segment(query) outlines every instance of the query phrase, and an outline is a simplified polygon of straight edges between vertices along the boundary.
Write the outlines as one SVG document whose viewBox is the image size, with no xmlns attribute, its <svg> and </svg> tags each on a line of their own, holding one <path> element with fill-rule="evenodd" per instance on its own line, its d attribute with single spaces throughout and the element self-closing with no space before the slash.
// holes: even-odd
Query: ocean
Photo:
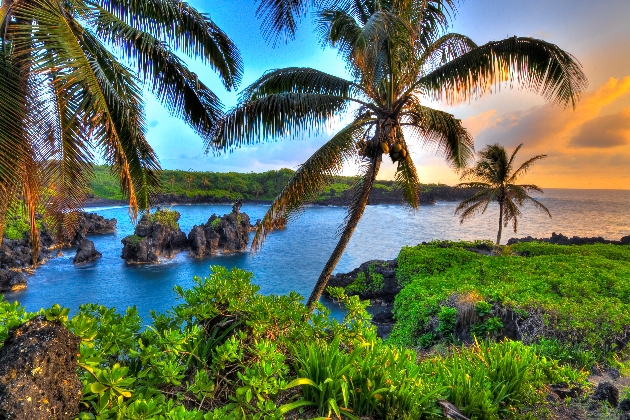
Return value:
<svg viewBox="0 0 630 420">
<path fill-rule="evenodd" d="M 89 237 L 103 256 L 95 262 L 75 267 L 72 262 L 76 249 L 63 250 L 63 256 L 50 260 L 29 277 L 27 290 L 5 294 L 6 300 L 19 302 L 31 312 L 59 303 L 75 312 L 82 303 L 97 303 L 123 311 L 134 304 L 147 323 L 150 309 L 163 312 L 177 303 L 173 286 L 191 287 L 195 276 L 206 277 L 212 265 L 241 268 L 253 273 L 253 280 L 264 294 L 284 294 L 295 291 L 307 297 L 336 243 L 338 229 L 347 213 L 344 207 L 308 206 L 298 219 L 289 224 L 285 230 L 273 232 L 257 254 L 247 252 L 197 259 L 189 258 L 185 252 L 155 265 L 128 266 L 120 257 L 122 248 L 121 239 L 134 232 L 126 207 L 87 208 L 107 218 L 118 219 L 117 233 Z M 384 205 L 368 206 L 335 272 L 347 272 L 370 259 L 394 259 L 402 247 L 433 240 L 495 240 L 498 227 L 498 205 L 490 206 L 485 214 L 462 223 L 454 213 L 457 202 L 439 202 L 435 205 L 423 206 L 415 212 L 401 205 Z M 529 204 L 524 207 L 516 235 L 510 227 L 503 229 L 503 244 L 511 237 L 548 237 L 554 232 L 570 236 L 602 236 L 607 239 L 619 240 L 623 236 L 630 235 L 630 190 L 584 190 L 548 189 L 537 199 L 551 211 L 552 219 Z M 222 215 L 232 210 L 228 205 L 172 206 L 181 213 L 180 226 L 186 234 L 196 224 L 205 223 L 212 214 Z M 241 210 L 249 214 L 252 222 L 262 217 L 268 206 L 245 204 Z M 338 316 L 338 309 L 324 301 L 328 304 Z"/>
</svg>

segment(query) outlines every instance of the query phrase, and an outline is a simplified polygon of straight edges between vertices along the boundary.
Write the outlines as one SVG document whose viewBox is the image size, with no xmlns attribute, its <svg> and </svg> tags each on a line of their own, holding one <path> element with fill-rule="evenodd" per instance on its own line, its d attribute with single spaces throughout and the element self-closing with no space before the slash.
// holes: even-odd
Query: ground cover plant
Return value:
<svg viewBox="0 0 630 420">
<path fill-rule="evenodd" d="M 376 335 L 365 309 L 367 304 L 336 289 L 330 292 L 345 305 L 346 317 L 340 321 L 331 318 L 323 306 L 311 314 L 298 294 L 262 296 L 251 282 L 251 272 L 214 266 L 209 277 L 195 280 L 196 285 L 190 289 L 175 288 L 181 302 L 165 314 L 152 313 L 150 325 L 144 326 L 134 307 L 123 312 L 93 304 L 84 305 L 70 318 L 68 310 L 57 305 L 43 312 L 49 321 L 62 322 L 81 339 L 78 373 L 84 385 L 81 419 L 223 419 L 344 418 L 404 419 L 439 418 L 442 414 L 435 401 L 446 398 L 470 417 L 490 419 L 526 415 L 527 406 L 543 402 L 544 384 L 563 382 L 584 382 L 584 374 L 543 356 L 519 342 L 479 342 L 469 348 L 453 348 L 441 355 L 419 358 L 414 350 L 383 343 Z M 5 341 L 9 329 L 36 315 L 25 311 L 20 305 L 0 300 L 0 340 Z"/>
<path fill-rule="evenodd" d="M 501 256 L 484 255 L 467 250 L 479 244 L 433 242 L 429 244 L 403 248 L 398 258 L 397 278 L 405 286 L 396 298 L 394 311 L 397 322 L 389 341 L 400 345 L 429 347 L 438 342 L 456 342 L 489 335 L 500 338 L 504 335 L 538 345 L 539 350 L 563 359 L 580 358 L 581 364 L 590 368 L 588 361 L 604 358 L 625 348 L 630 331 L 630 247 L 605 244 L 574 246 L 564 246 L 541 243 L 523 243 L 504 248 Z"/>
</svg>

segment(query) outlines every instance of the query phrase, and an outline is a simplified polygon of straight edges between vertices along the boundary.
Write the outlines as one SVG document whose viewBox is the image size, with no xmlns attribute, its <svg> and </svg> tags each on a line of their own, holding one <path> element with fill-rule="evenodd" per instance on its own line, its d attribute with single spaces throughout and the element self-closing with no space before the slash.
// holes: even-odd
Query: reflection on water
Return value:
<svg viewBox="0 0 630 420">
<path fill-rule="evenodd" d="M 202 259 L 190 259 L 183 253 L 158 265 L 127 266 L 120 257 L 122 246 L 120 239 L 134 232 L 125 208 L 110 208 L 90 209 L 108 218 L 118 218 L 118 231 L 114 234 L 90 237 L 104 257 L 91 264 L 75 268 L 72 263 L 75 249 L 65 251 L 65 256 L 50 261 L 30 276 L 27 290 L 5 295 L 10 300 L 17 300 L 32 311 L 58 303 L 74 310 L 82 303 L 94 302 L 123 309 L 134 304 L 144 318 L 152 308 L 161 313 L 175 304 L 174 284 L 190 288 L 194 276 L 207 276 L 210 264 L 237 267 L 253 272 L 254 282 L 260 286 L 262 293 L 284 294 L 294 290 L 307 297 L 336 242 L 336 232 L 345 215 L 345 209 L 340 207 L 308 207 L 302 216 L 284 230 L 272 233 L 259 254 L 241 253 Z M 492 239 L 496 237 L 498 213 L 496 208 L 490 208 L 485 215 L 470 220 L 461 225 L 453 213 L 457 203 L 447 202 L 423 207 L 415 213 L 399 205 L 368 206 L 336 271 L 349 271 L 366 260 L 395 258 L 401 247 L 435 239 L 461 240 Z M 519 222 L 519 236 L 549 237 L 552 232 L 582 236 L 602 236 L 609 239 L 617 239 L 630 233 L 630 191 L 549 189 L 539 199 L 553 214 L 552 220 L 530 206 L 523 210 L 524 216 Z M 232 210 L 227 204 L 201 206 L 173 206 L 182 214 L 180 225 L 186 233 L 196 224 L 204 222 L 214 213 L 221 215 Z M 244 205 L 242 210 L 248 213 L 253 221 L 262 217 L 268 205 Z M 510 229 L 504 229 L 504 241 L 514 235 Z"/>
</svg>

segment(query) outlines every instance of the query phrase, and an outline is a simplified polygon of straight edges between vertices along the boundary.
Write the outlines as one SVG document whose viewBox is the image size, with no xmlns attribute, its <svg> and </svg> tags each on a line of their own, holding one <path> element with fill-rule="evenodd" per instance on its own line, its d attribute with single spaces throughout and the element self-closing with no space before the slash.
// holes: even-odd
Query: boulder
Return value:
<svg viewBox="0 0 630 420">
<path fill-rule="evenodd" d="M 78 415 L 80 401 L 82 394 L 82 385 L 76 373 L 80 339 L 69 332 L 63 324 L 56 322 L 48 322 L 44 316 L 39 316 L 9 331 L 9 336 L 0 350 L 0 418 L 5 419 L 33 420 L 52 419 L 72 419 Z"/>
<path fill-rule="evenodd" d="M 129 263 L 154 263 L 158 262 L 160 257 L 173 258 L 177 253 L 190 248 L 190 244 L 185 234 L 181 230 L 177 222 L 181 216 L 178 212 L 170 210 L 162 210 L 158 209 L 153 215 L 144 214 L 135 228 L 134 234 L 127 237 L 121 241 L 124 245 L 121 257 Z"/>
<path fill-rule="evenodd" d="M 189 255 L 196 258 L 200 258 L 206 255 L 212 255 L 218 252 L 227 253 L 241 251 L 247 249 L 250 228 L 250 219 L 248 215 L 240 212 L 240 206 L 235 205 L 231 213 L 220 217 L 214 214 L 210 217 L 206 223 L 198 226 L 194 226 L 188 236 L 188 240 L 191 245 L 191 251 Z"/>
<path fill-rule="evenodd" d="M 13 271 L 0 269 L 0 293 L 11 291 L 15 291 L 25 289 L 27 284 L 27 280 L 25 276 L 20 272 Z"/>
<path fill-rule="evenodd" d="M 613 407 L 617 407 L 619 400 L 619 390 L 610 382 L 606 381 L 598 384 L 591 398 L 598 401 L 606 401 Z"/>
<path fill-rule="evenodd" d="M 102 254 L 96 250 L 94 244 L 90 239 L 84 238 L 79 244 L 76 254 L 73 261 L 74 264 L 82 264 L 90 262 L 102 256 Z"/>
</svg>

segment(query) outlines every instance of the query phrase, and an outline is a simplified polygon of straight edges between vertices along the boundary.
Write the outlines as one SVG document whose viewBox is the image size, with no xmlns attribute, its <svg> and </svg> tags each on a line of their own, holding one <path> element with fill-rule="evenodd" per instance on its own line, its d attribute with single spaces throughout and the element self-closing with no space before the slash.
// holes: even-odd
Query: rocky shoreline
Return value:
<svg viewBox="0 0 630 420">
<path fill-rule="evenodd" d="M 92 242 L 86 239 L 86 235 L 106 234 L 115 232 L 117 219 L 107 219 L 97 214 L 83 212 L 79 214 L 78 227 L 73 237 L 56 240 L 44 221 L 39 231 L 40 237 L 40 247 L 37 265 L 44 264 L 48 259 L 53 258 L 58 254 L 58 249 L 78 245 L 77 255 L 74 263 L 79 264 L 90 262 L 101 255 L 95 250 Z M 32 249 L 28 239 L 24 238 L 16 240 L 4 238 L 0 247 L 0 293 L 21 290 L 26 287 L 27 280 L 23 273 L 34 270 Z"/>
</svg>

